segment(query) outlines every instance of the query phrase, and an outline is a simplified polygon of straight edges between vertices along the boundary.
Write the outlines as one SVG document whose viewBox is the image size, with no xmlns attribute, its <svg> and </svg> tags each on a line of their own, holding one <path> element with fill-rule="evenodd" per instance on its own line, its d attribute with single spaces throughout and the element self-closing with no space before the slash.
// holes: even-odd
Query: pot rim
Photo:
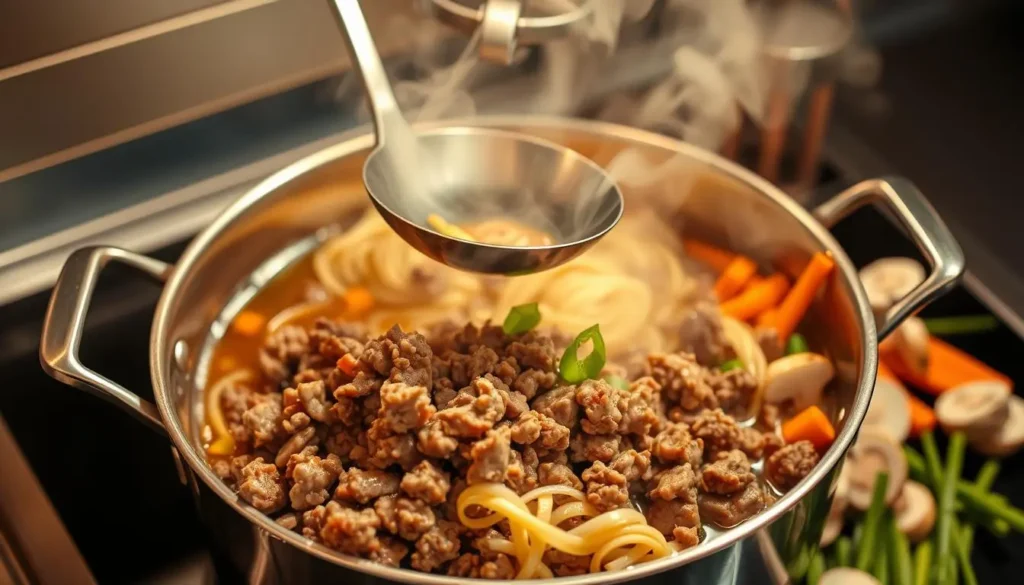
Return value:
<svg viewBox="0 0 1024 585">
<path fill-rule="evenodd" d="M 756 174 L 729 160 L 690 144 L 644 130 L 601 121 L 547 116 L 498 115 L 455 119 L 416 125 L 425 128 L 463 125 L 468 126 L 536 128 L 599 133 L 625 141 L 638 142 L 687 155 L 724 173 L 754 189 L 790 213 L 832 254 L 843 280 L 848 283 L 862 328 L 860 375 L 853 404 L 835 441 L 812 472 L 795 487 L 758 515 L 707 543 L 621 571 L 531 580 L 535 582 L 556 582 L 561 585 L 592 585 L 622 582 L 646 577 L 708 557 L 754 534 L 778 520 L 814 489 L 838 465 L 854 438 L 866 413 L 877 368 L 877 343 L 874 316 L 853 264 L 830 232 L 809 213 L 778 188 Z M 156 308 L 150 336 L 150 368 L 156 403 L 171 440 L 194 474 L 235 511 L 275 538 L 330 563 L 390 581 L 428 585 L 479 584 L 479 579 L 449 576 L 387 566 L 365 559 L 339 553 L 283 527 L 243 501 L 213 473 L 203 456 L 190 443 L 172 404 L 167 399 L 167 378 L 169 371 L 161 357 L 169 354 L 165 338 L 171 306 L 192 267 L 226 228 L 246 212 L 249 207 L 287 183 L 325 164 L 374 147 L 374 135 L 366 127 L 342 136 L 343 140 L 291 164 L 262 181 L 229 206 L 189 244 L 165 285 Z"/>
</svg>

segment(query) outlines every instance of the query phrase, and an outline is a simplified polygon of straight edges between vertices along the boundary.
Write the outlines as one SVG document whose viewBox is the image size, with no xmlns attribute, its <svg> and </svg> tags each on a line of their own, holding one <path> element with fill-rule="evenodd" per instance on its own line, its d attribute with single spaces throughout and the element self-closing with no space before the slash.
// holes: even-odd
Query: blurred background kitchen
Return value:
<svg viewBox="0 0 1024 585">
<path fill-rule="evenodd" d="M 225 206 L 263 177 L 365 125 L 365 109 L 327 0 L 14 0 L 0 3 L 0 370 L 3 374 L 0 427 L 2 583 L 145 582 L 212 583 L 209 555 L 187 491 L 181 488 L 165 441 L 108 407 L 56 384 L 39 370 L 36 353 L 47 292 L 69 251 L 91 243 L 118 245 L 170 259 Z M 404 107 L 420 121 L 504 112 L 597 118 L 653 130 L 714 150 L 765 176 L 808 207 L 867 177 L 896 172 L 913 180 L 939 210 L 967 253 L 969 291 L 1018 335 L 1024 335 L 1024 260 L 1019 235 L 1024 87 L 1024 6 L 1012 0 L 536 0 L 525 9 L 537 26 L 523 31 L 510 63 L 499 62 L 473 32 L 478 0 L 362 0 Z M 148 386 L 146 326 L 159 289 L 114 270 L 105 280 L 90 317 L 91 364 L 144 395 Z M 111 507 L 134 509 L 131 525 L 103 513 Z M 852 235 L 867 245 L 889 232 L 866 229 Z"/>
</svg>

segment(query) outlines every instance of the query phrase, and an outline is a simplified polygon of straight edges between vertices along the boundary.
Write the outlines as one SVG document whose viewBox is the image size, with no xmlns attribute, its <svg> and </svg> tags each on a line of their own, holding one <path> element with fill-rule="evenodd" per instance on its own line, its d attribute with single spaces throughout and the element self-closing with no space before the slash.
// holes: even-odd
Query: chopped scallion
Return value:
<svg viewBox="0 0 1024 585">
<path fill-rule="evenodd" d="M 997 329 L 999 325 L 998 319 L 992 315 L 972 315 L 968 316 L 943 317 L 923 319 L 929 332 L 934 335 L 952 335 L 981 333 Z"/>
<path fill-rule="evenodd" d="M 810 351 L 809 346 L 805 338 L 800 333 L 793 333 L 787 341 L 784 354 L 789 355 L 800 353 L 805 353 Z"/>
<path fill-rule="evenodd" d="M 737 358 L 736 358 L 725 361 L 719 366 L 720 372 L 727 372 L 731 370 L 744 368 L 743 362 Z"/>
<path fill-rule="evenodd" d="M 513 307 L 509 312 L 503 323 L 503 330 L 505 334 L 510 335 L 520 334 L 529 331 L 538 325 L 541 319 L 541 315 L 537 303 L 531 303 Z"/>
<path fill-rule="evenodd" d="M 598 377 L 606 362 L 606 351 L 605 344 L 598 325 L 596 324 L 580 333 L 566 349 L 560 361 L 560 375 L 566 382 L 575 383 Z M 580 347 L 589 340 L 593 343 L 592 351 L 584 358 L 579 360 L 578 355 Z"/>
<path fill-rule="evenodd" d="M 619 376 L 611 375 L 607 375 L 602 378 L 612 386 L 624 390 L 629 390 L 630 385 L 628 381 L 623 378 Z"/>
</svg>

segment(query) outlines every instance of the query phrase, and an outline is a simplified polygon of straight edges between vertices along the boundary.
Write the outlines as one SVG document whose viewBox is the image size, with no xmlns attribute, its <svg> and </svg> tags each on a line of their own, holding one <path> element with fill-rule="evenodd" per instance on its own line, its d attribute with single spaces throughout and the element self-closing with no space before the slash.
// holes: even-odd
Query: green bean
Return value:
<svg viewBox="0 0 1024 585">
<path fill-rule="evenodd" d="M 841 536 L 835 541 L 836 565 L 839 567 L 847 567 L 851 566 L 851 562 L 852 542 L 850 538 L 845 536 Z"/>
<path fill-rule="evenodd" d="M 878 542 L 884 542 L 884 538 L 880 538 L 883 518 L 886 507 L 885 497 L 888 485 L 888 473 L 881 472 L 876 476 L 872 499 L 864 520 L 863 531 L 860 541 L 856 543 L 856 568 L 869 573 L 872 566 L 871 554 L 879 549 Z"/>
<path fill-rule="evenodd" d="M 942 485 L 943 475 L 943 469 L 942 464 L 932 431 L 927 431 L 920 437 L 926 466 L 925 467 L 928 477 L 930 477 L 932 486 L 936 488 Z"/>
<path fill-rule="evenodd" d="M 1000 462 L 995 459 L 988 459 L 981 467 L 975 481 L 975 487 L 983 492 L 990 490 L 995 481 L 1000 471 Z"/>
<path fill-rule="evenodd" d="M 929 579 L 932 562 L 932 544 L 931 540 L 925 540 L 918 545 L 915 551 L 914 558 L 914 585 L 927 585 Z"/>
<path fill-rule="evenodd" d="M 806 578 L 806 583 L 809 585 L 815 585 L 819 582 L 821 577 L 825 570 L 825 564 L 823 556 L 819 550 L 811 558 L 808 568 Z"/>
<path fill-rule="evenodd" d="M 889 558 L 891 551 L 886 542 L 888 538 L 883 538 L 877 548 L 877 553 L 874 564 L 870 573 L 876 577 L 879 583 L 888 585 L 890 582 L 890 573 Z M 886 530 L 883 530 L 884 537 Z"/>
<path fill-rule="evenodd" d="M 890 515 L 888 525 L 889 544 L 888 542 L 891 581 L 892 585 L 913 585 L 913 571 L 909 543 L 905 535 L 900 532 L 894 517 Z"/>
<path fill-rule="evenodd" d="M 852 531 L 852 539 L 851 546 L 852 550 L 859 550 L 861 542 L 863 541 L 864 528 L 864 524 L 862 520 L 858 520 Z M 855 566 L 850 563 L 845 566 Z"/>
<path fill-rule="evenodd" d="M 929 333 L 933 335 L 950 335 L 979 333 L 993 330 L 999 327 L 999 320 L 994 315 L 970 315 L 962 316 L 931 318 L 923 320 Z"/>
<path fill-rule="evenodd" d="M 952 523 L 952 542 L 955 557 L 960 569 L 965 585 L 979 585 L 970 560 L 970 554 L 963 541 L 964 537 L 962 529 L 959 529 L 955 517 Z"/>
<path fill-rule="evenodd" d="M 956 432 L 951 436 L 947 453 L 947 461 L 940 490 L 938 494 L 935 555 L 937 559 L 945 559 L 951 555 L 951 534 L 955 528 L 955 514 L 954 507 L 956 491 L 956 483 L 961 473 L 966 440 L 964 434 L 960 432 Z M 939 574 L 935 580 L 938 585 L 950 584 L 949 565 L 944 562 L 939 567 Z M 929 461 L 929 467 L 934 470 L 941 467 L 935 467 L 933 462 Z M 928 460 L 928 447 L 926 447 L 926 460 Z"/>
</svg>

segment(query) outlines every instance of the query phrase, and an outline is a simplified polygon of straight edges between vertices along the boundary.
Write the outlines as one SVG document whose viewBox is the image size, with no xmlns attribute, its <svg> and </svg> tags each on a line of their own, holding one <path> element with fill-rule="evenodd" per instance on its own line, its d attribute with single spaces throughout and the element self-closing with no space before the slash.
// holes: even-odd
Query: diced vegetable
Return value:
<svg viewBox="0 0 1024 585">
<path fill-rule="evenodd" d="M 994 330 L 999 327 L 999 320 L 994 315 L 973 315 L 969 316 L 958 316 L 933 318 L 923 319 L 928 331 L 931 335 L 950 335 L 982 333 Z"/>
<path fill-rule="evenodd" d="M 721 303 L 720 309 L 723 314 L 744 321 L 754 318 L 777 305 L 785 296 L 790 287 L 788 278 L 781 274 L 773 274 L 772 276 L 753 282 L 741 293 Z"/>
<path fill-rule="evenodd" d="M 996 380 L 1004 382 L 1012 388 L 1012 383 L 1009 378 L 984 364 L 975 358 L 939 339 L 931 337 L 928 343 L 929 352 L 928 363 L 928 371 L 923 375 L 916 374 L 912 369 L 902 363 L 902 359 L 891 351 L 880 351 L 881 357 L 889 368 L 902 380 L 934 395 L 938 395 L 954 387 L 970 382 L 988 380 Z"/>
<path fill-rule="evenodd" d="M 902 487 L 908 476 L 908 466 L 906 458 L 899 444 L 888 435 L 871 428 L 862 429 L 856 442 L 849 451 L 846 464 L 849 468 L 849 495 L 850 503 L 859 510 L 869 510 L 872 504 L 874 495 L 872 487 L 876 474 L 885 472 L 887 491 L 884 495 L 883 504 L 892 505 L 901 493 Z"/>
<path fill-rule="evenodd" d="M 723 272 L 728 264 L 732 261 L 736 254 L 698 240 L 690 239 L 684 239 L 684 248 L 685 254 L 691 258 L 708 266 L 717 273 Z"/>
<path fill-rule="evenodd" d="M 563 354 L 560 361 L 560 376 L 569 383 L 578 383 L 588 379 L 596 378 L 604 367 L 606 360 L 606 347 L 598 325 L 596 324 L 580 333 L 566 349 Z M 588 341 L 592 342 L 592 351 L 583 360 L 577 357 L 580 347 Z"/>
<path fill-rule="evenodd" d="M 781 339 L 787 339 L 796 329 L 808 310 L 819 291 L 823 287 L 834 270 L 835 264 L 829 252 L 822 253 L 815 253 L 789 292 L 780 304 L 774 317 L 772 323 L 778 332 Z"/>
<path fill-rule="evenodd" d="M 809 346 L 805 338 L 800 333 L 793 333 L 787 341 L 785 349 L 785 355 L 790 355 L 809 352 L 810 350 Z"/>
<path fill-rule="evenodd" d="M 430 214 L 427 218 L 427 224 L 436 231 L 443 235 L 471 242 L 477 241 L 470 234 L 458 226 L 450 223 L 438 215 L 434 214 Z"/>
<path fill-rule="evenodd" d="M 777 314 L 777 308 L 773 308 L 765 311 L 758 315 L 755 323 L 758 328 L 774 328 L 774 320 Z"/>
<path fill-rule="evenodd" d="M 938 496 L 938 511 L 936 532 L 935 557 L 939 559 L 947 559 L 952 552 L 952 533 L 955 529 L 955 504 L 956 486 L 961 474 L 966 438 L 963 433 L 957 432 L 950 437 L 949 445 L 947 451 L 947 459 Z M 941 563 L 936 567 L 939 572 L 937 579 L 938 583 L 947 583 L 951 582 L 948 563 Z"/>
<path fill-rule="evenodd" d="M 882 529 L 883 516 L 887 506 L 886 502 L 889 482 L 887 473 L 883 471 L 876 475 L 870 503 L 864 519 L 862 540 L 857 544 L 855 567 L 862 571 L 869 571 L 874 565 L 875 556 L 880 548 L 880 544 L 884 542 L 884 533 Z"/>
<path fill-rule="evenodd" d="M 343 297 L 346 317 L 351 318 L 357 318 L 365 315 L 373 309 L 375 302 L 371 292 L 366 287 L 351 287 L 344 292 Z"/>
<path fill-rule="evenodd" d="M 731 370 L 737 369 L 741 369 L 745 366 L 742 361 L 736 358 L 723 362 L 719 367 L 720 372 L 727 372 Z"/>
<path fill-rule="evenodd" d="M 714 287 L 714 291 L 720 303 L 726 301 L 739 294 L 744 287 L 757 273 L 757 266 L 752 260 L 738 254 L 725 268 L 718 277 Z"/>
<path fill-rule="evenodd" d="M 243 335 L 248 336 L 256 336 L 262 331 L 266 321 L 264 316 L 254 311 L 248 310 L 242 310 L 235 318 L 232 324 L 234 330 Z"/>
<path fill-rule="evenodd" d="M 342 372 L 349 376 L 355 376 L 357 372 L 356 366 L 357 368 L 358 360 L 351 353 L 347 353 L 337 360 L 336 365 Z"/>
<path fill-rule="evenodd" d="M 810 441 L 820 452 L 829 448 L 835 439 L 835 431 L 830 421 L 818 406 L 812 405 L 782 424 L 782 436 L 788 444 L 803 440 Z"/>
<path fill-rule="evenodd" d="M 768 364 L 765 373 L 765 400 L 771 403 L 779 403 L 789 400 L 793 401 L 794 408 L 801 409 L 818 403 L 824 388 L 834 377 L 835 371 L 831 361 L 823 356 L 813 353 L 802 353 L 783 357 Z"/>
<path fill-rule="evenodd" d="M 520 305 L 511 308 L 503 323 L 503 332 L 507 335 L 514 335 L 524 333 L 531 330 L 539 324 L 541 320 L 541 314 L 539 310 L 538 303 L 532 303 L 528 304 Z"/>
</svg>

